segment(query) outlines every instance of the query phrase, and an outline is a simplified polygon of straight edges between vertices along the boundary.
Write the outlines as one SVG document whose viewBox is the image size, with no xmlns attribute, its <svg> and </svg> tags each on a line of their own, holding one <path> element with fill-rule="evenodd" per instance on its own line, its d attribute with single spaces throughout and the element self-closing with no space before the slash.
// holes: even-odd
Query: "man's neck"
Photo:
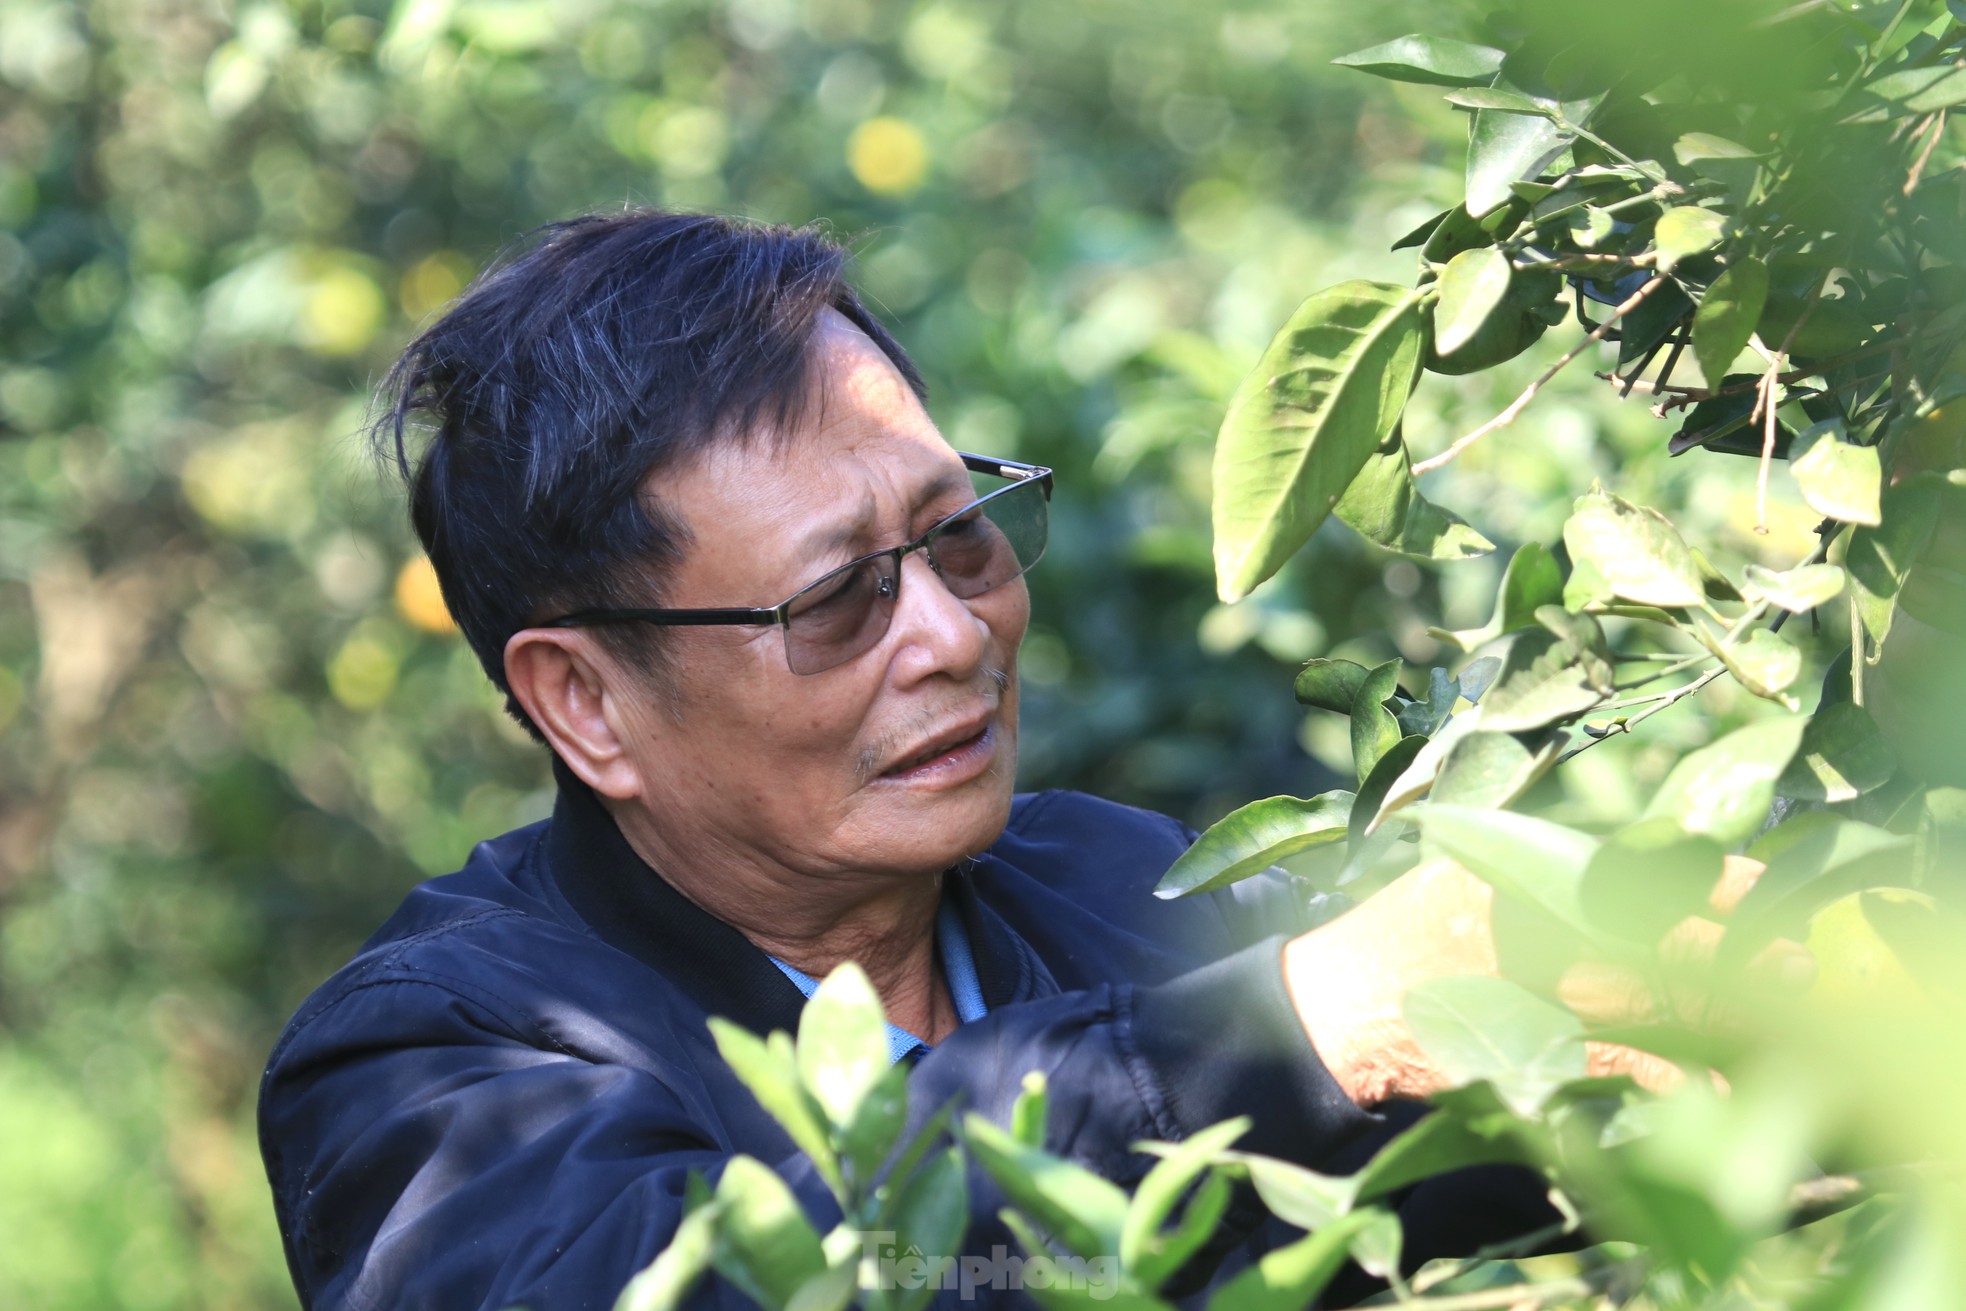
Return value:
<svg viewBox="0 0 1966 1311">
<path fill-rule="evenodd" d="M 701 909 L 738 929 L 756 948 L 818 980 L 846 961 L 856 962 L 868 975 L 891 1023 L 933 1045 L 958 1023 L 936 951 L 935 921 L 941 894 L 940 872 L 905 879 L 843 873 L 820 875 L 769 866 L 737 851 L 685 854 L 671 849 L 637 806 L 608 806 L 617 824 L 638 856 Z"/>
</svg>

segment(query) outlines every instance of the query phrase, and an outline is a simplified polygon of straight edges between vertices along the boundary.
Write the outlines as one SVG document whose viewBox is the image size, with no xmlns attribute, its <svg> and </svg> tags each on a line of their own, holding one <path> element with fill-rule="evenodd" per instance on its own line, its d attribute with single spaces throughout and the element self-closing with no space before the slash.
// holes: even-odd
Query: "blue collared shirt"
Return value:
<svg viewBox="0 0 1966 1311">
<path fill-rule="evenodd" d="M 935 924 L 937 946 L 943 965 L 947 986 L 960 1023 L 968 1023 L 987 1014 L 970 943 L 959 912 L 946 898 L 938 909 Z M 893 1024 L 887 1023 L 891 1063 L 933 1049 L 924 1040 Z M 792 981 L 807 998 L 811 998 L 818 986 L 817 980 L 778 958 L 771 956 L 772 963 Z"/>
</svg>

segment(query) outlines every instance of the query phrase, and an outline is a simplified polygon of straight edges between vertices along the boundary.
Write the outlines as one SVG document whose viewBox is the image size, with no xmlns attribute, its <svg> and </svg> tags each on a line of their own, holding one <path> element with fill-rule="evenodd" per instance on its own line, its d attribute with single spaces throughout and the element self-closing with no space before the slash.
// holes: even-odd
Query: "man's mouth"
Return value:
<svg viewBox="0 0 1966 1311">
<path fill-rule="evenodd" d="M 986 713 L 944 730 L 922 741 L 879 776 L 886 779 L 928 775 L 951 769 L 960 769 L 971 761 L 971 757 L 986 754 L 993 745 L 993 713 Z"/>
</svg>

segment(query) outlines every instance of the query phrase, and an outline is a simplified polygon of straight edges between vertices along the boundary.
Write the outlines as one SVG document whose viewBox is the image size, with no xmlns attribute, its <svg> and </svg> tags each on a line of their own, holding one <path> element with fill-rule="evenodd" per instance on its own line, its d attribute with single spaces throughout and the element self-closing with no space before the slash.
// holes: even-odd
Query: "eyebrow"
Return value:
<svg viewBox="0 0 1966 1311">
<path fill-rule="evenodd" d="M 854 517 L 836 521 L 829 526 L 816 528 L 797 539 L 796 546 L 804 559 L 817 559 L 825 554 L 851 547 L 856 540 L 865 540 L 866 533 L 873 520 L 871 495 Z M 920 488 L 915 498 L 916 510 L 954 492 L 974 493 L 966 474 L 945 471 Z"/>
</svg>

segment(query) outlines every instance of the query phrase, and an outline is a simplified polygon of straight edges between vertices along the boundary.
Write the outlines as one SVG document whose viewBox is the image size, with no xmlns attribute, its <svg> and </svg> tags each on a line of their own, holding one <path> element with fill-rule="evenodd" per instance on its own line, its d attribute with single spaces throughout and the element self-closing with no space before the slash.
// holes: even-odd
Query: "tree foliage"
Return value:
<svg viewBox="0 0 1966 1311">
<path fill-rule="evenodd" d="M 1314 658 L 1296 677 L 1297 700 L 1344 723 L 1356 782 L 1313 798 L 1258 799 L 1211 827 L 1163 881 L 1167 897 L 1213 890 L 1285 860 L 1314 884 L 1370 889 L 1431 855 L 1458 862 L 1539 927 L 1502 978 L 1440 977 L 1406 994 L 1405 1023 L 1452 1083 L 1429 1115 L 1346 1179 L 1217 1148 L 1216 1178 L 1248 1177 L 1274 1212 L 1309 1232 L 1216 1292 L 1211 1309 L 1304 1305 L 1348 1253 L 1416 1306 L 1947 1306 L 1966 1219 L 1947 1180 L 1964 1157 L 1949 1092 L 1961 1080 L 1958 858 L 1966 747 L 1953 679 L 1966 633 L 1966 450 L 1950 413 L 1966 403 L 1966 308 L 1959 256 L 1966 183 L 1947 118 L 1966 98 L 1966 12 L 1904 0 L 1871 8 L 1666 6 L 1686 37 L 1648 56 L 1617 40 L 1624 16 L 1528 2 L 1491 17 L 1491 46 L 1416 33 L 1337 60 L 1382 78 L 1434 87 L 1469 117 L 1464 196 L 1397 243 L 1421 252 L 1417 285 L 1352 280 L 1309 295 L 1234 394 L 1217 437 L 1213 494 L 1217 582 L 1224 601 L 1239 601 L 1280 571 L 1360 486 L 1424 507 L 1413 476 L 1487 453 L 1565 369 L 1602 358 L 1605 387 L 1652 403 L 1652 444 L 1686 460 L 1748 460 L 1754 528 L 1766 536 L 1777 463 L 1815 526 L 1798 559 L 1732 568 L 1698 524 L 1633 498 L 1623 469 L 1578 489 L 1553 539 L 1514 550 L 1485 627 L 1433 634 L 1457 658 L 1404 682 L 1402 662 Z M 1398 1219 L 1369 1203 L 1430 1173 L 1501 1160 L 1538 1168 L 1593 1247 L 1580 1259 L 1524 1260 L 1539 1241 L 1398 1277 Z M 1672 761 L 1638 811 L 1614 823 L 1576 823 L 1541 779 L 1724 680 L 1768 709 Z M 1400 422 L 1417 385 L 1499 367 L 1569 320 L 1575 335 L 1499 414 L 1418 460 Z M 1130 1305 L 1165 1305 L 1093 1215 L 1117 1215 L 1124 1202 L 1088 1187 L 1027 1218 L 1029 1251 L 1115 1256 Z M 1650 995 L 1654 1023 L 1595 1028 L 1552 983 L 1578 958 L 1624 967 Z M 1629 1045 L 1680 1065 L 1685 1078 L 1668 1096 L 1587 1074 L 1588 1041 Z M 1443 562 L 1468 554 L 1377 516 L 1337 516 L 1381 547 Z M 1814 985 L 1770 989 L 1751 964 L 1778 937 L 1808 944 Z M 1063 1164 L 987 1152 L 969 1142 L 1014 1201 Z M 1687 916 L 1719 916 L 1713 955 L 1691 967 L 1672 944 Z M 1737 905 L 1716 894 L 1732 852 L 1764 867 Z"/>
<path fill-rule="evenodd" d="M 42 1307 L 282 1305 L 287 1295 L 251 1139 L 252 1081 L 279 1022 L 422 874 L 453 868 L 474 839 L 544 813 L 543 762 L 498 714 L 356 441 L 368 384 L 399 344 L 505 244 L 538 222 L 631 199 L 835 224 L 860 250 L 862 282 L 926 367 L 940 423 L 958 444 L 1057 465 L 1059 549 L 1033 579 L 1038 620 L 1024 654 L 1026 783 L 1077 786 L 1225 825 L 1177 870 L 1195 887 L 1285 858 L 1315 884 L 1368 890 L 1428 843 L 1516 851 L 1524 879 L 1595 842 L 1574 910 L 1580 933 L 1620 922 L 1619 850 L 1644 850 L 1645 824 L 1699 814 L 1700 840 L 1739 842 L 1762 795 L 1816 807 L 1755 839 L 1769 889 L 1741 911 L 1740 951 L 1785 933 L 1842 962 L 1824 990 L 1861 1001 L 1881 978 L 1905 1004 L 1780 1034 L 1725 1098 L 1649 1104 L 1622 1090 L 1561 1089 L 1529 1117 L 1472 1091 L 1350 1181 L 1330 1182 L 1215 1147 L 1180 1218 L 1130 1199 L 1117 1229 L 1142 1296 L 1209 1220 L 1209 1179 L 1243 1174 L 1311 1235 L 1242 1287 L 1307 1288 L 1339 1244 L 1383 1269 L 1396 1245 L 1370 1203 L 1431 1169 L 1496 1153 L 1538 1161 L 1696 1288 L 1847 1271 L 1836 1297 L 1907 1306 L 1945 1275 L 1943 1231 L 1859 1218 L 1829 1237 L 1776 1238 L 1800 1165 L 1958 1157 L 1940 1103 L 1960 1073 L 1928 1010 L 1953 793 L 1912 783 L 1955 759 L 1946 641 L 1957 628 L 1959 408 L 1947 338 L 1960 231 L 1956 15 L 1936 4 L 1806 5 L 1795 16 L 1672 0 L 1634 18 L 1548 0 L 1471 28 L 1444 6 L 904 4 L 884 0 L 178 4 L 175 0 L 0 0 L 0 1123 L 0 1298 Z M 1378 386 L 1317 387 L 1312 360 L 1284 398 L 1241 381 L 1304 293 L 1345 283 L 1355 301 L 1399 306 Z M 1317 459 L 1279 445 L 1269 467 L 1312 471 L 1303 485 L 1245 483 L 1273 508 L 1210 507 L 1210 432 L 1227 412 L 1269 419 L 1325 394 L 1358 397 L 1318 423 Z M 656 1306 L 722 1249 L 708 1207 L 637 1289 Z M 924 1160 L 897 1206 L 938 1232 L 952 1221 L 952 1157 Z M 753 1241 L 811 1255 L 763 1179 L 739 1173 Z M 1814 709 L 1796 745 L 1730 733 L 1788 698 Z M 1580 343 L 1576 301 L 1603 330 L 1523 408 L 1504 405 Z M 1246 569 L 1233 607 L 1206 596 L 1220 558 Z M 1512 418 L 1434 473 L 1430 461 L 1497 413 Z M 1211 519 L 1262 526 L 1270 541 L 1210 540 Z M 1527 1277 L 1508 1263 L 1452 1275 L 1465 1284 Z M 1410 397 L 1383 387 L 1410 355 L 1421 369 Z M 799 1070 L 795 1056 L 765 1043 L 755 1068 Z M 840 1131 L 808 1105 L 801 1144 Z M 1896 1062 L 1889 1091 L 1856 1075 Z"/>
</svg>

